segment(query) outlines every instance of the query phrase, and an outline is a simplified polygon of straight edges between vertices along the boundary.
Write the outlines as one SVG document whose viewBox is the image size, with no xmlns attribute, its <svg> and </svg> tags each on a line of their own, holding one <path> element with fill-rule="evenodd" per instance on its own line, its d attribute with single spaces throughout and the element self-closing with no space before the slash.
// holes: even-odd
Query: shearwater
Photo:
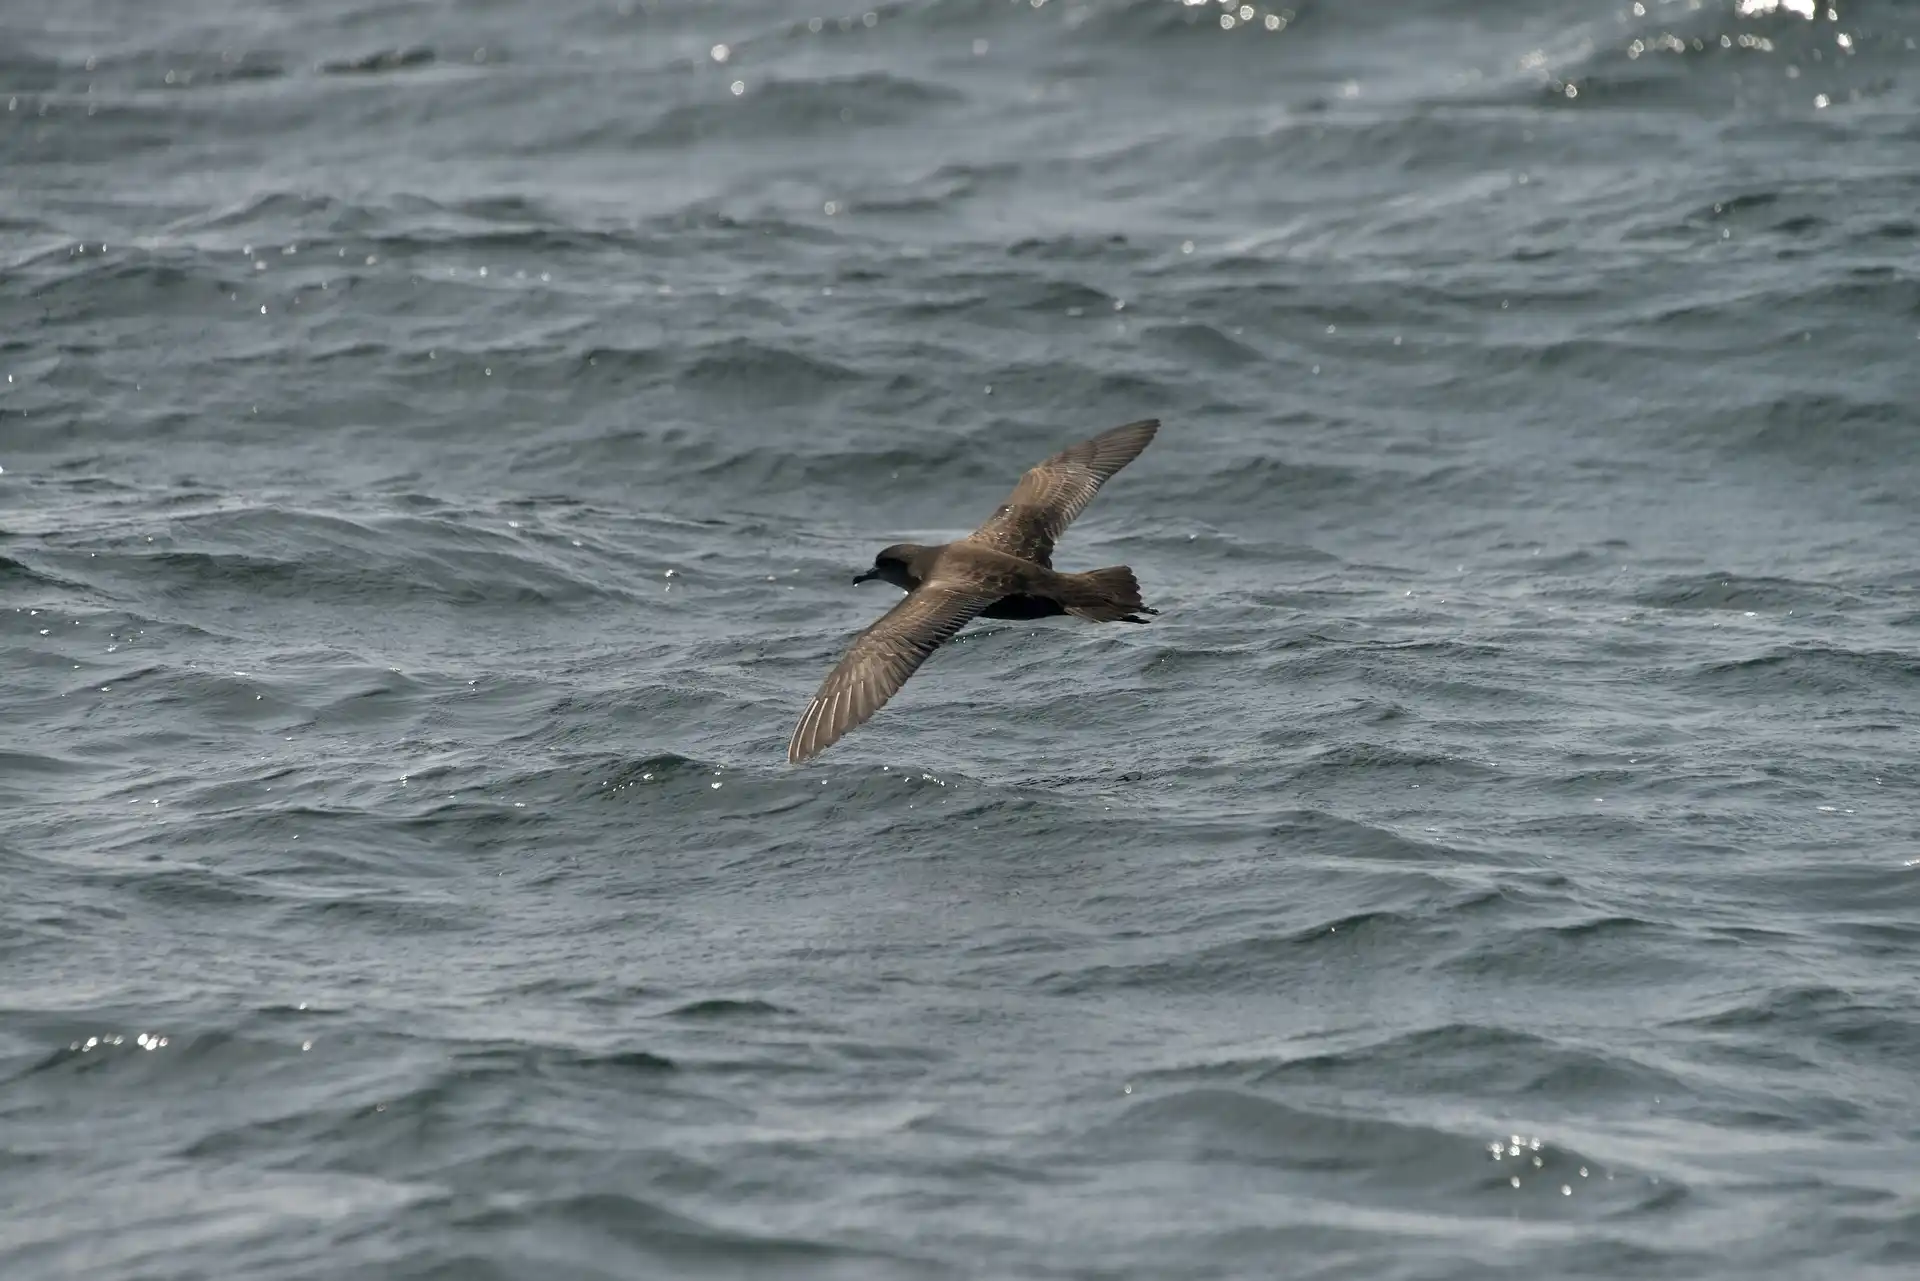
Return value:
<svg viewBox="0 0 1920 1281">
<path fill-rule="evenodd" d="M 1063 450 L 1027 471 L 1004 504 L 966 539 L 940 545 L 895 544 L 879 551 L 870 570 L 853 579 L 855 584 L 878 578 L 905 589 L 907 596 L 861 634 L 819 688 L 797 724 L 788 746 L 788 760 L 796 764 L 815 756 L 876 713 L 936 649 L 974 618 L 1031 619 L 1068 614 L 1091 621 L 1144 623 L 1158 611 L 1144 605 L 1133 571 L 1124 565 L 1076 573 L 1056 572 L 1050 563 L 1055 542 L 1107 481 L 1145 449 L 1160 428 L 1156 418 L 1119 426 Z"/>
</svg>

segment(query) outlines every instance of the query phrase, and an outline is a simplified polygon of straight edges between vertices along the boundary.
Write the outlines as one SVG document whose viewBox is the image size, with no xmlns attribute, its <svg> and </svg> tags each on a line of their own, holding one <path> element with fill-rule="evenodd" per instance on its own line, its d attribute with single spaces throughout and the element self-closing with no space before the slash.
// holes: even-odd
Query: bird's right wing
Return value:
<svg viewBox="0 0 1920 1281">
<path fill-rule="evenodd" d="M 1058 538 L 1091 501 L 1104 482 L 1139 455 L 1154 438 L 1160 423 L 1156 418 L 1119 426 L 1065 449 L 1027 471 L 1003 506 L 966 540 L 1051 568 L 1051 553 Z"/>
<path fill-rule="evenodd" d="M 858 636 L 842 660 L 825 679 L 796 726 L 788 746 L 788 760 L 795 764 L 811 758 L 868 719 L 895 694 L 931 653 L 996 600 L 998 595 L 960 590 L 935 580 L 922 584 Z"/>
</svg>

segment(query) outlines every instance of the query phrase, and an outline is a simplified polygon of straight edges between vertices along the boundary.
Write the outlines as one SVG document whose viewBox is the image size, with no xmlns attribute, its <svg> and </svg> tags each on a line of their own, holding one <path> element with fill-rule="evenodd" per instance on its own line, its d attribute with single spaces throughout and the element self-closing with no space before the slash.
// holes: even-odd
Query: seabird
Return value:
<svg viewBox="0 0 1920 1281">
<path fill-rule="evenodd" d="M 1029 470 L 995 513 L 966 539 L 936 546 L 897 544 L 879 551 L 870 570 L 854 578 L 854 585 L 877 578 L 906 590 L 908 596 L 859 635 L 819 689 L 798 722 L 788 745 L 788 761 L 797 764 L 814 756 L 875 714 L 940 645 L 976 617 L 1025 620 L 1068 614 L 1091 621 L 1145 623 L 1157 611 L 1144 604 L 1132 569 L 1118 566 L 1077 573 L 1055 572 L 1050 561 L 1054 543 L 1108 480 L 1146 448 L 1160 427 L 1157 418 L 1119 426 L 1061 451 Z"/>
</svg>

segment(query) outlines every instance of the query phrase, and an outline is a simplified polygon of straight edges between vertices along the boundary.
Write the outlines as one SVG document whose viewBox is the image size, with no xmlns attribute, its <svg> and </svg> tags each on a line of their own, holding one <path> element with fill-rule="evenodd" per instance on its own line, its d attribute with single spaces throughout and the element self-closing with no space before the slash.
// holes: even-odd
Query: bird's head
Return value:
<svg viewBox="0 0 1920 1281">
<path fill-rule="evenodd" d="M 881 579 L 911 592 L 918 584 L 919 580 L 912 572 L 911 566 L 914 559 L 923 549 L 916 544 L 898 544 L 885 548 L 876 555 L 872 569 L 855 577 L 853 581 L 855 585 L 874 579 Z"/>
</svg>

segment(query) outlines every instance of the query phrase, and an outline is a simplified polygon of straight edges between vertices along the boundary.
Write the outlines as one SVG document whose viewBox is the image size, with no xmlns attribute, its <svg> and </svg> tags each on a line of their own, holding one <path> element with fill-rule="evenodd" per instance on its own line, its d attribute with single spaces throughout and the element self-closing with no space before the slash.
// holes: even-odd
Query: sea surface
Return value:
<svg viewBox="0 0 1920 1281">
<path fill-rule="evenodd" d="M 0 18 L 0 1266 L 6 1281 L 733 1278 L 1912 1279 L 1920 1258 L 1920 6 L 1888 0 L 1440 0 L 1247 6 L 1162 0 L 912 0 L 833 10 L 815 0 L 6 0 Z M 981 622 L 939 653 L 874 721 L 798 769 L 783 745 L 818 681 L 896 592 L 849 582 L 884 544 L 964 535 L 1039 458 L 1101 429 L 1151 415 L 1166 426 L 1062 540 L 1061 568 L 1131 564 L 1160 615 L 1150 627 Z"/>
</svg>

